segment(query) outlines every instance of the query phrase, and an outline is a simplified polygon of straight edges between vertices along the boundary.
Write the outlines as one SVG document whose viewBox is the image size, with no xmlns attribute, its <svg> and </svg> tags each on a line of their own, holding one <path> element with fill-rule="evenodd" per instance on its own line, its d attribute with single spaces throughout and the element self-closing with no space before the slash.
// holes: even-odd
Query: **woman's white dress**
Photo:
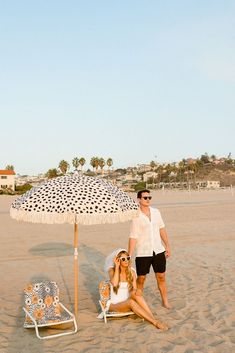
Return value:
<svg viewBox="0 0 235 353">
<path fill-rule="evenodd" d="M 128 286 L 128 282 L 119 282 L 119 286 L 117 294 L 113 291 L 113 287 L 111 284 L 111 298 L 108 300 L 106 308 L 109 310 L 110 303 L 115 304 L 125 301 L 129 298 L 130 295 Z"/>
</svg>

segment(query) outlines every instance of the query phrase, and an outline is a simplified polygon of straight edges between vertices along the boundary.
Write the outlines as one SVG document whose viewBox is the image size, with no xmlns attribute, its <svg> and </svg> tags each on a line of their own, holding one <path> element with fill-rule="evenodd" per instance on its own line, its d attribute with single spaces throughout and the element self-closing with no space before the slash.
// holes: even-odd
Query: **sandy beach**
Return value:
<svg viewBox="0 0 235 353">
<path fill-rule="evenodd" d="M 167 278 L 169 299 L 173 307 L 170 311 L 162 307 L 153 272 L 147 278 L 144 295 L 152 310 L 156 314 L 172 328 L 167 332 L 162 332 L 135 316 L 121 319 L 109 320 L 106 326 L 97 316 L 99 310 L 97 285 L 104 277 L 103 266 L 105 257 L 116 247 L 126 247 L 128 240 L 129 222 L 111 225 L 79 226 L 79 313 L 77 334 L 45 341 L 36 338 L 35 331 L 23 329 L 24 315 L 22 310 L 23 302 L 23 289 L 27 283 L 47 279 L 56 281 L 60 288 L 60 300 L 73 311 L 73 227 L 69 225 L 49 225 L 18 222 L 10 218 L 9 209 L 14 197 L 0 196 L 0 259 L 1 263 L 0 324 L 0 353 L 26 353 L 30 352 L 43 353 L 63 352 L 70 353 L 91 353 L 95 352 L 114 353 L 134 352 L 138 353 L 155 352 L 192 353 L 230 353 L 235 351 L 235 238 L 235 197 L 230 190 L 191 192 L 183 191 L 154 191 L 152 204 L 160 209 L 167 228 L 171 243 L 172 255 L 167 264 Z"/>
</svg>

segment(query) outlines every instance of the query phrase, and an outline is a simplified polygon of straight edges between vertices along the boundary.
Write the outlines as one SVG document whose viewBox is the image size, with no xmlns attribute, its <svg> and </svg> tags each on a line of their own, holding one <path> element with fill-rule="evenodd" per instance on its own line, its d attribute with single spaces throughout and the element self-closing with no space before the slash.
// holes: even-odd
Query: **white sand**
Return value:
<svg viewBox="0 0 235 353">
<path fill-rule="evenodd" d="M 160 295 L 157 289 L 153 273 L 149 275 L 146 283 L 145 296 L 154 313 L 171 326 L 169 332 L 160 332 L 151 325 L 134 316 L 127 318 L 109 321 L 107 325 L 97 319 L 98 301 L 97 283 L 103 278 L 103 264 L 105 256 L 115 248 L 127 246 L 129 223 L 125 223 L 113 225 L 81 226 L 79 232 L 79 330 L 77 334 L 46 341 L 37 339 L 33 330 L 27 330 L 23 328 L 24 315 L 22 311 L 23 301 L 22 289 L 28 282 L 43 279 L 49 279 L 57 281 L 61 291 L 61 300 L 69 309 L 73 309 L 73 227 L 69 225 L 50 225 L 23 223 L 12 220 L 9 215 L 9 208 L 14 197 L 0 196 L 0 257 L 1 261 L 0 328 L 0 353 L 43 352 L 47 353 L 58 352 L 80 352 L 84 353 L 101 352 L 134 352 L 213 353 L 230 353 L 235 351 L 235 305 L 234 300 L 235 286 L 234 282 L 235 266 L 235 197 L 228 189 L 219 191 L 187 192 L 155 192 L 153 202 L 161 210 L 171 240 L 172 256 L 168 261 L 167 274 L 169 299 L 174 308 L 169 311 L 161 307 Z"/>
</svg>

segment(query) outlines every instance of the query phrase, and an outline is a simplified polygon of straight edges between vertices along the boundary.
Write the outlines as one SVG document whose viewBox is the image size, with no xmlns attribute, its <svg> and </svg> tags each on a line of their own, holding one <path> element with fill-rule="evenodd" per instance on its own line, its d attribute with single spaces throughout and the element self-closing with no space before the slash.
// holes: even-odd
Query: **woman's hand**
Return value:
<svg viewBox="0 0 235 353">
<path fill-rule="evenodd" d="M 120 258 L 116 257 L 113 259 L 114 265 L 115 263 L 115 268 L 119 268 L 120 266 Z"/>
</svg>

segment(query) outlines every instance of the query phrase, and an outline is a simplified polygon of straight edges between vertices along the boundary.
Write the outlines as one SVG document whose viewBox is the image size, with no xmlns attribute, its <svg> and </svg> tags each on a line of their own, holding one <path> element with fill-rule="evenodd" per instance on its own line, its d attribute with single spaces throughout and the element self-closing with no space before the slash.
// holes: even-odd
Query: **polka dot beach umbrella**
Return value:
<svg viewBox="0 0 235 353">
<path fill-rule="evenodd" d="M 74 224 L 74 263 L 75 313 L 77 316 L 78 307 L 78 224 L 90 225 L 95 224 L 123 222 L 133 219 L 137 215 L 138 209 L 138 204 L 127 194 L 115 186 L 111 183 L 96 177 L 90 177 L 82 175 L 75 175 L 71 176 L 64 176 L 51 179 L 30 190 L 14 201 L 10 209 L 10 213 L 11 217 L 19 221 L 24 221 L 36 223 L 45 223 L 49 224 L 60 223 L 67 223 Z"/>
</svg>

